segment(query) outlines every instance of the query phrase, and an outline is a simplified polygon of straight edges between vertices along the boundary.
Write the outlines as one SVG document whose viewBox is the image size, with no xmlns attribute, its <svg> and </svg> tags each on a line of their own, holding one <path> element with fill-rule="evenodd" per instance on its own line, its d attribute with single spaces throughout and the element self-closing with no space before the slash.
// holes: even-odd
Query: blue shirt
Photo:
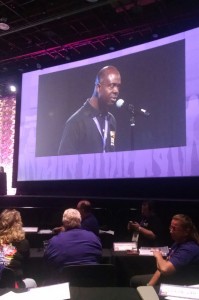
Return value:
<svg viewBox="0 0 199 300">
<path fill-rule="evenodd" d="M 56 268 L 61 270 L 63 266 L 69 265 L 86 264 L 92 264 L 99 263 L 102 255 L 102 248 L 101 243 L 98 237 L 92 232 L 83 229 L 75 228 L 76 229 L 71 229 L 64 232 L 61 232 L 57 235 L 51 238 L 47 247 L 45 251 L 44 256 L 50 264 Z"/>
<path fill-rule="evenodd" d="M 95 216 L 91 213 L 86 216 L 86 217 L 82 219 L 81 224 L 81 228 L 86 230 L 91 231 L 94 233 L 98 236 L 99 234 L 99 225 L 97 220 Z"/>
<path fill-rule="evenodd" d="M 189 285 L 198 284 L 199 278 L 199 272 L 198 274 L 199 266 L 199 246 L 196 242 L 192 241 L 186 241 L 188 242 L 180 243 L 174 243 L 172 246 L 168 256 L 167 259 L 172 263 L 176 270 L 174 273 L 167 276 L 162 276 L 161 282 L 164 283 L 170 284 L 185 285 Z"/>
<path fill-rule="evenodd" d="M 174 243 L 172 246 L 168 256 L 168 260 L 173 264 L 176 270 L 183 267 L 188 265 L 189 264 L 198 263 L 199 265 L 199 246 L 196 242 L 192 241 L 186 241 L 188 242 L 180 243 Z"/>
</svg>

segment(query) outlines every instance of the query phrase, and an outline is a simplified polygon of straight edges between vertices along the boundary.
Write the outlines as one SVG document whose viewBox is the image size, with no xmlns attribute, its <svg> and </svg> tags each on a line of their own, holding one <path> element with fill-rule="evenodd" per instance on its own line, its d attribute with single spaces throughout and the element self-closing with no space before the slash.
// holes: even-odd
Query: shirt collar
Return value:
<svg viewBox="0 0 199 300">
<path fill-rule="evenodd" d="M 100 111 L 96 109 L 91 105 L 89 101 L 91 99 L 87 99 L 85 103 L 84 104 L 85 107 L 88 107 L 89 111 L 89 114 L 93 117 L 103 117 L 101 116 L 106 117 L 109 119 L 110 118 L 110 114 L 108 111 L 107 114 L 104 114 L 100 112 Z"/>
</svg>

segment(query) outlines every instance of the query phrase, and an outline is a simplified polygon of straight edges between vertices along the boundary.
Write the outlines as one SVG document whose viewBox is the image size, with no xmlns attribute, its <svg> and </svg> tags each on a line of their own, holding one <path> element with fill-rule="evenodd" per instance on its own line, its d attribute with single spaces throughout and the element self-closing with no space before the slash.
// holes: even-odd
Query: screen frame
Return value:
<svg viewBox="0 0 199 300">
<path fill-rule="evenodd" d="M 195 193 L 197 185 L 198 176 L 191 176 L 177 177 L 179 176 L 164 178 L 159 177 L 149 178 L 118 178 L 114 179 L 112 178 L 104 179 L 98 178 L 94 179 L 72 180 L 51 180 L 52 186 L 49 189 L 49 181 L 44 180 L 34 181 L 30 180 L 26 181 L 17 179 L 17 170 L 14 174 L 16 187 L 23 193 L 28 194 L 26 193 L 35 194 L 34 189 L 38 189 L 37 194 L 59 193 L 60 187 L 61 189 L 60 194 L 67 192 L 70 195 L 106 197 L 121 197 L 128 198 L 133 196 L 140 197 L 157 197 L 166 198 L 170 197 L 179 198 L 194 198 L 196 197 Z M 19 122 L 20 111 L 20 104 L 17 108 L 18 112 L 18 119 L 15 123 Z M 17 168 L 18 158 L 17 158 L 14 165 L 15 171 Z M 169 39 L 172 40 L 174 36 L 165 38 L 165 41 Z M 177 35 L 181 40 L 183 34 L 179 34 Z M 80 192 L 74 191 L 77 186 Z M 105 192 L 104 187 L 111 190 Z M 104 55 L 99 58 L 100 59 L 108 55 Z M 88 191 L 90 185 L 91 187 L 90 191 Z M 138 47 L 143 47 L 140 44 Z M 158 44 L 161 41 L 157 41 Z M 124 49 L 119 51 L 125 51 Z M 40 70 L 35 72 L 41 72 Z M 15 157 L 19 155 L 15 155 Z"/>
</svg>

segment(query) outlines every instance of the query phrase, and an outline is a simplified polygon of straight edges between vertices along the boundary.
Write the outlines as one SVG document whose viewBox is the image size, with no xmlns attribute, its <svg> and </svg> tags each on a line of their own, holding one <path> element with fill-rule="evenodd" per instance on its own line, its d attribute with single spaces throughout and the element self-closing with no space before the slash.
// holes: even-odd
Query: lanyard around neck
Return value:
<svg viewBox="0 0 199 300">
<path fill-rule="evenodd" d="M 108 123 L 107 116 L 105 116 L 105 123 L 104 134 L 103 134 L 98 120 L 97 117 L 94 117 L 93 119 L 100 134 L 102 138 L 103 144 L 103 152 L 105 152 L 106 142 L 108 134 Z"/>
</svg>

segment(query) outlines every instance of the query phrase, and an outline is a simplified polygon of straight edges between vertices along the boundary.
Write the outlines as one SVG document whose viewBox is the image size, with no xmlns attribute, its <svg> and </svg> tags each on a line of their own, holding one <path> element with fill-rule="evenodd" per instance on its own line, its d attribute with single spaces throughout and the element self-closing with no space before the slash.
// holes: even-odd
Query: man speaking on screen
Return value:
<svg viewBox="0 0 199 300">
<path fill-rule="evenodd" d="M 58 155 L 81 154 L 110 152 L 115 151 L 116 121 L 113 115 L 109 112 L 109 108 L 115 104 L 119 95 L 119 92 L 121 84 L 121 75 L 117 68 L 113 66 L 104 66 L 98 73 L 96 77 L 94 90 L 91 98 L 87 99 L 83 106 L 72 115 L 66 122 L 65 126 L 59 147 Z"/>
</svg>

